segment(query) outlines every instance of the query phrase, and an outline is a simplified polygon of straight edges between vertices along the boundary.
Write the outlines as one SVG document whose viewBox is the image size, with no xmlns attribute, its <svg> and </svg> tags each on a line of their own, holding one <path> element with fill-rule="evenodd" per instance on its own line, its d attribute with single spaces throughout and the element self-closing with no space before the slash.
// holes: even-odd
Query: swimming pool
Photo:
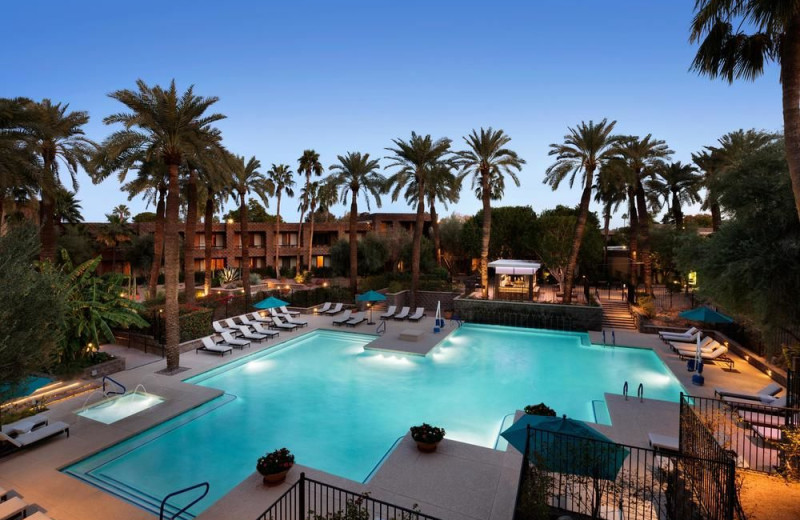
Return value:
<svg viewBox="0 0 800 520">
<path fill-rule="evenodd" d="M 424 421 L 445 427 L 448 438 L 493 448 L 504 417 L 528 404 L 544 402 L 561 414 L 589 421 L 595 420 L 595 401 L 603 400 L 605 392 L 620 393 L 625 379 L 633 389 L 643 382 L 647 397 L 677 402 L 682 387 L 652 350 L 592 346 L 586 334 L 549 332 L 496 326 L 465 325 L 443 340 L 427 357 L 394 355 L 362 349 L 375 336 L 319 330 L 291 340 L 278 347 L 259 352 L 186 380 L 190 383 L 222 389 L 226 395 L 71 466 L 64 471 L 102 487 L 144 507 L 170 491 L 207 480 L 212 484 L 210 494 L 190 511 L 197 515 L 253 472 L 258 455 L 286 446 L 295 453 L 297 462 L 356 481 L 364 481 L 395 441 L 413 425 Z"/>
<path fill-rule="evenodd" d="M 120 420 L 148 409 L 161 403 L 165 400 L 159 396 L 143 392 L 139 392 L 135 391 L 133 392 L 105 399 L 102 401 L 74 412 L 78 415 L 84 417 L 106 424 L 111 424 Z"/>
</svg>

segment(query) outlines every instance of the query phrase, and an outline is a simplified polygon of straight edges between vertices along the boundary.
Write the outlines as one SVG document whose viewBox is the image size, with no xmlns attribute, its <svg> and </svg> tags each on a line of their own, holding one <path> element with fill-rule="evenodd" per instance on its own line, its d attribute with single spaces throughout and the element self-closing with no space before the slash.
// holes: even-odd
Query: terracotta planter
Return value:
<svg viewBox="0 0 800 520">
<path fill-rule="evenodd" d="M 428 453 L 436 451 L 437 447 L 439 443 L 438 442 L 432 443 L 417 441 L 415 441 L 417 445 L 418 450 L 422 452 Z"/>
<path fill-rule="evenodd" d="M 268 486 L 274 486 L 284 482 L 289 471 L 288 469 L 281 472 L 271 474 L 263 475 L 263 483 Z"/>
</svg>

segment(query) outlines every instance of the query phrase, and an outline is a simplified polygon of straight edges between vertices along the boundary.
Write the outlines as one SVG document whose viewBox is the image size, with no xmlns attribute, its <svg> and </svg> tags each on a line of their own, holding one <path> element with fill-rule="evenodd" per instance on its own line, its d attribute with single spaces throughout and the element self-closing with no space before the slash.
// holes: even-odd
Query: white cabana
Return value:
<svg viewBox="0 0 800 520">
<path fill-rule="evenodd" d="M 521 260 L 501 259 L 493 261 L 488 264 L 488 268 L 494 268 L 497 274 L 524 275 L 530 276 L 535 275 L 537 270 L 541 269 L 541 264 L 533 261 Z"/>
<path fill-rule="evenodd" d="M 525 260 L 502 259 L 489 262 L 488 266 L 490 270 L 489 299 L 534 300 L 539 289 L 535 287 L 536 273 L 541 267 L 541 263 Z"/>
</svg>

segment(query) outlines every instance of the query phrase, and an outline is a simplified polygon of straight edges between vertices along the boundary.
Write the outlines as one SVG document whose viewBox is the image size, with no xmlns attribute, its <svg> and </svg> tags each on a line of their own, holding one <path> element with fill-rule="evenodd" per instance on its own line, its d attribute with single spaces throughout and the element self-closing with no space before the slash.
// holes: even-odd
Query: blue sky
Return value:
<svg viewBox="0 0 800 520">
<path fill-rule="evenodd" d="M 219 124 L 227 148 L 240 155 L 255 155 L 264 164 L 287 163 L 293 166 L 305 147 L 317 149 L 326 168 L 346 151 L 359 151 L 383 158 L 392 138 L 407 138 L 411 132 L 451 137 L 460 150 L 463 136 L 482 125 L 502 128 L 513 138 L 510 146 L 528 162 L 521 175 L 522 188 L 508 188 L 502 205 L 529 204 L 537 211 L 560 204 L 577 205 L 581 193 L 564 185 L 556 193 L 542 183 L 549 144 L 560 141 L 568 128 L 584 120 L 613 119 L 620 133 L 656 136 L 667 141 L 680 161 L 730 130 L 743 128 L 782 129 L 781 100 L 777 69 L 773 66 L 758 81 L 729 84 L 696 75 L 688 70 L 696 49 L 687 40 L 694 1 L 583 0 L 517 1 L 436 1 L 150 2 L 50 2 L 30 0 L 4 5 L 4 44 L 0 53 L 0 96 L 49 97 L 91 114 L 87 136 L 99 142 L 112 130 L 101 119 L 123 107 L 106 95 L 120 88 L 134 88 L 137 77 L 151 84 L 166 84 L 174 77 L 180 90 L 194 83 L 197 94 L 219 96 L 215 109 L 229 117 Z M 146 209 L 139 199 L 129 202 L 114 178 L 96 186 L 82 174 L 79 193 L 85 219 L 96 222 L 115 205 L 127 202 L 135 213 Z M 464 190 L 461 201 L 449 210 L 470 215 L 480 208 L 471 191 Z M 384 200 L 384 211 L 407 211 L 403 201 Z M 297 202 L 282 204 L 282 214 L 292 221 Z"/>
</svg>

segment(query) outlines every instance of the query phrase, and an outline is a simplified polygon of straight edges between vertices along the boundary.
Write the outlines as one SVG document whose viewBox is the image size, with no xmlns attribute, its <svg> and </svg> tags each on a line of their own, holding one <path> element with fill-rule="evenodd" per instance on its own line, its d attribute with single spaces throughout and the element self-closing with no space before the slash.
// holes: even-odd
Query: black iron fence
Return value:
<svg viewBox="0 0 800 520">
<path fill-rule="evenodd" d="M 744 517 L 738 515 L 734 465 L 730 457 L 708 459 L 682 454 L 665 452 L 529 428 L 527 440 L 531 457 L 524 456 L 514 520 L 546 518 L 555 511 L 590 518 L 652 520 L 675 519 L 733 520 Z"/>
<path fill-rule="evenodd" d="M 786 428 L 797 428 L 800 423 L 800 409 L 765 405 L 757 401 L 748 402 L 742 399 L 731 402 L 723 400 L 682 395 L 680 406 L 680 446 L 682 452 L 702 457 L 720 457 L 727 452 L 737 467 L 765 473 L 775 473 L 782 467 L 784 454 L 781 442 Z"/>
<path fill-rule="evenodd" d="M 787 373 L 787 407 L 792 408 L 800 408 L 800 374 L 792 370 L 788 370 Z"/>
<path fill-rule="evenodd" d="M 165 352 L 165 346 L 152 336 L 147 334 L 134 332 L 130 330 L 114 330 L 115 343 L 130 348 L 134 348 L 143 352 L 157 354 L 164 358 Z"/>
<path fill-rule="evenodd" d="M 359 494 L 305 477 L 305 473 L 301 473 L 300 478 L 274 503 L 256 520 L 318 520 L 341 519 L 376 520 L 440 520 L 435 517 L 424 514 L 418 510 L 406 508 L 375 499 L 364 493 Z"/>
</svg>

